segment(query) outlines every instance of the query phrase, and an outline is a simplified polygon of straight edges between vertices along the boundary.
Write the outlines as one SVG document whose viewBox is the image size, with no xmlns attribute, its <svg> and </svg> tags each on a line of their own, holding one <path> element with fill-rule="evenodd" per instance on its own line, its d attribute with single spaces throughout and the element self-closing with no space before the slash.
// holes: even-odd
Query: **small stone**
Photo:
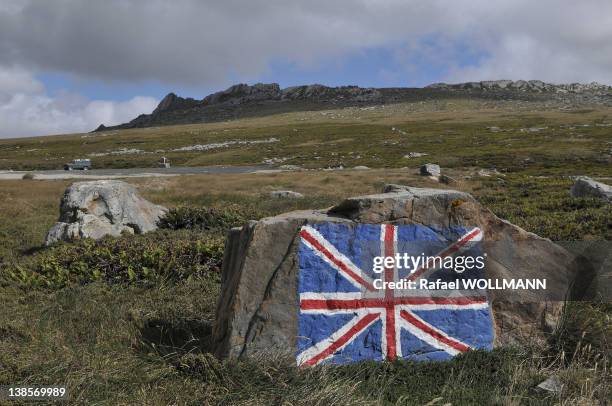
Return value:
<svg viewBox="0 0 612 406">
<path fill-rule="evenodd" d="M 424 176 L 428 176 L 439 177 L 441 174 L 441 170 L 439 165 L 429 163 L 422 166 L 421 166 L 420 170 L 420 174 Z"/>
<path fill-rule="evenodd" d="M 300 171 L 304 169 L 303 168 L 297 165 L 293 165 L 288 164 L 284 165 L 280 165 L 278 168 L 282 170 L 296 171 Z"/>
<path fill-rule="evenodd" d="M 407 186 L 395 184 L 386 184 L 383 189 L 383 193 L 390 193 L 403 192 L 407 191 L 409 187 Z"/>
<path fill-rule="evenodd" d="M 411 152 L 407 153 L 409 154 L 404 155 L 404 158 L 407 159 L 423 157 L 428 155 L 427 153 Z"/>
<path fill-rule="evenodd" d="M 300 199 L 304 197 L 304 195 L 300 193 L 292 191 L 286 190 L 281 190 L 279 191 L 274 191 L 270 192 L 270 197 L 278 199 L 282 198 L 291 199 Z"/>
<path fill-rule="evenodd" d="M 366 166 L 356 166 L 352 169 L 357 170 L 369 170 L 370 168 Z"/>
<path fill-rule="evenodd" d="M 504 174 L 500 172 L 496 169 L 480 169 L 479 171 L 478 169 L 477 175 L 483 177 L 490 177 L 494 175 L 499 176 L 505 176 Z"/>
<path fill-rule="evenodd" d="M 450 176 L 442 174 L 438 177 L 438 181 L 441 183 L 446 184 L 448 185 L 457 183 L 457 181 L 453 178 L 450 177 Z"/>
<path fill-rule="evenodd" d="M 542 382 L 536 387 L 545 391 L 557 394 L 562 392 L 563 386 L 563 385 L 561 381 L 558 376 L 554 375 Z"/>
</svg>

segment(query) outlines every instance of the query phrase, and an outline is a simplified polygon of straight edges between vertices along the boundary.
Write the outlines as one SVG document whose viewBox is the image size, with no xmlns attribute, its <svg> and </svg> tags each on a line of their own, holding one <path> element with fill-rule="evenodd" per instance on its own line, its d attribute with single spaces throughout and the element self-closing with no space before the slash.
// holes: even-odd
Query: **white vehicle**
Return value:
<svg viewBox="0 0 612 406">
<path fill-rule="evenodd" d="M 68 170 L 69 171 L 77 169 L 83 170 L 87 170 L 91 169 L 91 160 L 89 159 L 74 159 L 74 160 L 64 165 L 64 170 Z"/>
</svg>

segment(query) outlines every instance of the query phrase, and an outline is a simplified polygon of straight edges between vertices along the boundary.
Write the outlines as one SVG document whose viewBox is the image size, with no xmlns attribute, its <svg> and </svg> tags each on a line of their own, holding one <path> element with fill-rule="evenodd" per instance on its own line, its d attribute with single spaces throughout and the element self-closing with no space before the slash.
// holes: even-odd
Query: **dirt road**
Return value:
<svg viewBox="0 0 612 406">
<path fill-rule="evenodd" d="M 67 171 L 63 170 L 21 171 L 0 171 L 0 180 L 17 179 L 22 179 L 25 174 L 29 173 L 33 175 L 34 179 L 41 180 L 66 179 L 109 179 L 135 177 L 155 177 L 174 176 L 209 173 L 212 174 L 239 173 L 274 172 L 279 171 L 268 167 L 260 166 L 209 166 L 205 167 L 185 167 L 163 168 L 138 168 L 116 169 L 94 169 L 86 171 L 80 170 Z"/>
</svg>

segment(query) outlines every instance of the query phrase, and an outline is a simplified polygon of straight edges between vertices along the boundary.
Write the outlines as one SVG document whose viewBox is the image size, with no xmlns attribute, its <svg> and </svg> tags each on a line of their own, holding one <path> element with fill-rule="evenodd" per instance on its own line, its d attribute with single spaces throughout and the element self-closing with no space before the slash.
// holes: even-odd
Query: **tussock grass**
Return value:
<svg viewBox="0 0 612 406">
<path fill-rule="evenodd" d="M 468 191 L 499 216 L 540 235 L 557 241 L 612 240 L 612 207 L 594 199 L 576 199 L 569 196 L 570 175 L 612 176 L 609 159 L 610 129 L 593 125 L 609 121 L 610 110 L 599 108 L 578 113 L 547 111 L 492 110 L 460 99 L 447 104 L 406 105 L 387 106 L 383 109 L 296 113 L 225 123 L 144 129 L 82 137 L 78 135 L 0 141 L 0 168 L 53 168 L 72 156 L 121 148 L 162 149 L 233 139 L 281 138 L 281 142 L 199 153 L 167 153 L 175 164 L 258 164 L 263 158 L 292 157 L 284 163 L 316 168 L 337 165 L 379 168 L 367 171 L 346 171 L 208 175 L 130 180 L 149 200 L 173 208 L 162 230 L 142 236 L 111 238 L 41 248 L 46 231 L 57 220 L 59 200 L 68 182 L 0 181 L 0 384 L 68 384 L 72 404 L 370 405 L 490 405 L 595 405 L 611 403 L 610 345 L 612 309 L 608 303 L 568 303 L 564 313 L 564 322 L 545 347 L 472 352 L 445 363 L 372 363 L 304 369 L 297 368 L 290 357 L 268 356 L 240 361 L 219 361 L 210 354 L 212 321 L 220 291 L 218 270 L 226 229 L 245 221 L 292 210 L 330 207 L 348 196 L 380 192 L 385 182 L 418 186 L 452 188 Z M 101 166 L 147 166 L 158 160 L 156 153 L 139 156 L 101 157 L 94 160 Z M 415 175 L 419 163 L 440 162 L 444 173 L 457 180 L 451 185 L 442 185 Z M 537 384 L 555 374 L 565 386 L 559 395 L 536 390 Z M 268 199 L 270 190 L 289 189 L 305 194 L 304 200 Z M 479 168 L 497 168 L 501 173 L 488 177 L 475 176 Z M 428 152 L 429 156 L 416 159 L 402 159 L 407 152 Z M 525 132 L 520 128 L 545 127 L 545 131 Z M 489 126 L 501 127 L 504 131 L 491 132 Z M 390 131 L 392 125 L 405 133 Z"/>
</svg>

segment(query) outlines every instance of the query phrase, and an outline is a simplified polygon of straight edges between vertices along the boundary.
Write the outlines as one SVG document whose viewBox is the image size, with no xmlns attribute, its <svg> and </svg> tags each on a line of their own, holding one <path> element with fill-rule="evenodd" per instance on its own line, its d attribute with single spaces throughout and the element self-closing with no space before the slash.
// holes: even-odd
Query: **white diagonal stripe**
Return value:
<svg viewBox="0 0 612 406">
<path fill-rule="evenodd" d="M 297 356 L 297 364 L 301 365 L 327 349 L 331 345 L 343 336 L 364 317 L 369 314 L 380 313 L 369 309 L 358 310 L 353 312 L 356 313 L 355 317 L 345 324 L 331 335 L 325 339 L 317 343 L 305 350 Z M 317 362 L 317 364 L 331 357 L 336 353 L 344 348 L 352 342 L 352 341 L 381 317 L 377 317 L 357 332 L 345 343 L 333 353 Z"/>
<path fill-rule="evenodd" d="M 438 340 L 433 337 L 426 332 L 415 326 L 400 316 L 400 321 L 403 327 L 415 336 L 435 348 L 441 349 L 453 356 L 457 355 L 461 352 L 445 343 Z M 410 315 L 441 335 L 468 347 L 470 346 L 456 339 L 449 336 L 444 332 L 436 328 L 419 317 L 410 310 L 406 310 Z"/>
<path fill-rule="evenodd" d="M 369 276 L 353 263 L 350 259 L 340 252 L 316 230 L 314 228 L 307 226 L 303 226 L 302 229 L 308 233 L 332 255 L 337 260 L 342 263 L 354 273 L 364 280 L 368 284 L 373 285 L 373 281 Z M 359 288 L 364 288 L 363 284 L 356 280 L 349 274 L 339 267 L 324 254 L 318 250 L 302 237 L 302 242 L 308 247 L 320 258 L 344 276 L 350 283 Z"/>
</svg>

